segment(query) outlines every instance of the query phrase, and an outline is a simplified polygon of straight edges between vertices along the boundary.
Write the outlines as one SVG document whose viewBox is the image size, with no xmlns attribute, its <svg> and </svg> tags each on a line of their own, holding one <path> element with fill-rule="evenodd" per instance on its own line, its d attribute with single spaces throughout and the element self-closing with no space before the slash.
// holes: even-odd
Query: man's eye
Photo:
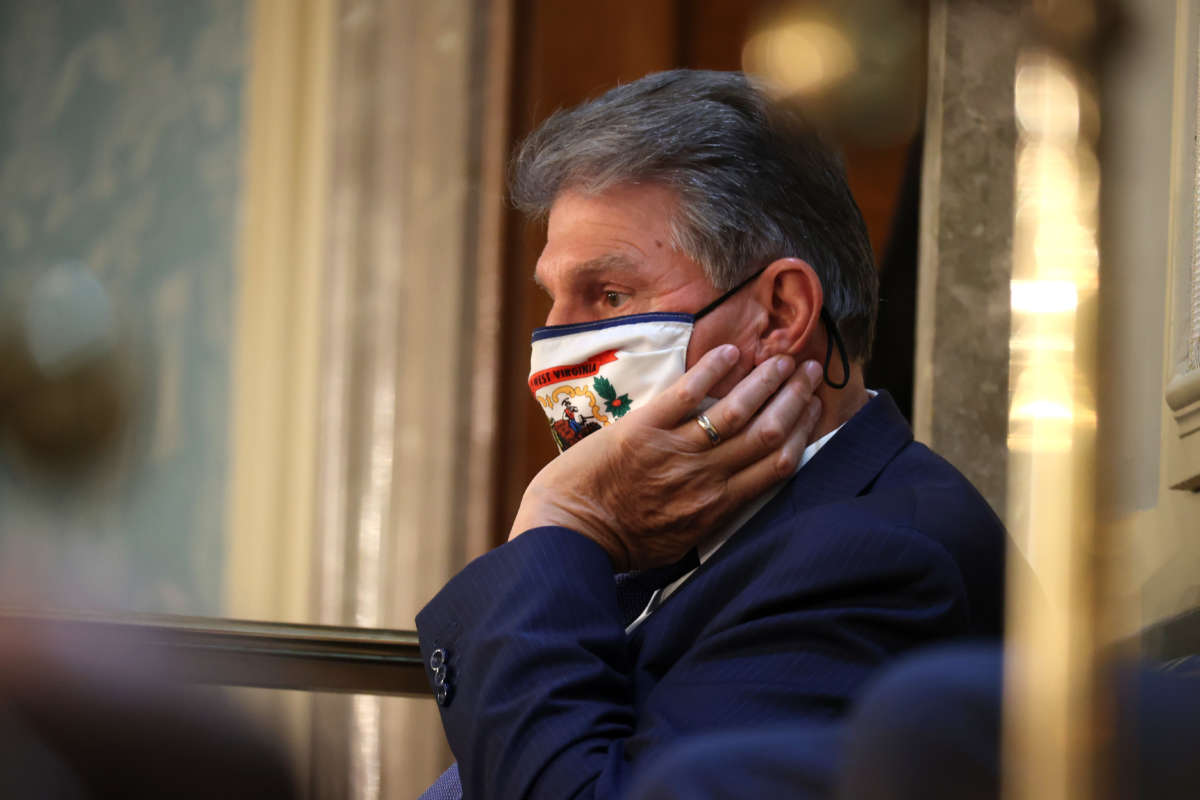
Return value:
<svg viewBox="0 0 1200 800">
<path fill-rule="evenodd" d="M 629 299 L 629 295 L 624 293 L 609 290 L 604 292 L 604 300 L 607 305 L 612 308 L 619 308 Z"/>
</svg>

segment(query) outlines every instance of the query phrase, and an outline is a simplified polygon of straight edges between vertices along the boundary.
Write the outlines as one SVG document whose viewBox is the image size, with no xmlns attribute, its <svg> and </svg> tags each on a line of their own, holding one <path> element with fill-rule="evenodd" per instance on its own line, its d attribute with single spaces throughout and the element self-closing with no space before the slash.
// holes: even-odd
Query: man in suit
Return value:
<svg viewBox="0 0 1200 800">
<path fill-rule="evenodd" d="M 547 376 L 635 366 L 595 384 L 633 409 L 572 446 L 539 473 L 526 492 L 507 544 L 467 565 L 417 616 L 421 645 L 457 767 L 429 796 L 454 796 L 458 775 L 466 797 L 621 797 L 638 768 L 683 736 L 838 718 L 871 674 L 898 654 L 934 641 L 1000 633 L 1005 539 L 999 520 L 959 472 L 917 442 L 886 392 L 870 392 L 862 382 L 876 307 L 876 278 L 866 230 L 837 161 L 801 119 L 740 74 L 678 71 L 651 75 L 549 119 L 522 147 L 514 168 L 514 199 L 528 214 L 548 219 L 547 240 L 534 276 L 554 301 L 545 327 L 535 333 L 531 388 L 539 392 Z"/>
</svg>

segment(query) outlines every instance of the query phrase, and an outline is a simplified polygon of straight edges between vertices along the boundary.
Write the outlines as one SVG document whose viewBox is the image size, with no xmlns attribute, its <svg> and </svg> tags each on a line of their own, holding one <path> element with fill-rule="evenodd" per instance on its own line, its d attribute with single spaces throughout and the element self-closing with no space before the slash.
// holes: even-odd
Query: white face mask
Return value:
<svg viewBox="0 0 1200 800">
<path fill-rule="evenodd" d="M 687 349 L 694 323 L 693 315 L 678 313 L 647 313 L 569 325 L 550 326 L 537 329 L 533 335 L 529 387 L 550 420 L 551 434 L 561 452 L 592 432 L 612 423 L 662 392 L 684 373 Z"/>
<path fill-rule="evenodd" d="M 761 274 L 760 270 L 695 314 L 667 312 L 650 312 L 566 325 L 547 326 L 536 329 L 532 337 L 531 368 L 528 385 L 549 419 L 551 434 L 561 452 L 589 434 L 607 426 L 664 391 L 685 372 L 688 347 L 695 323 Z"/>
<path fill-rule="evenodd" d="M 532 336 L 531 371 L 527 384 L 549 419 L 551 434 L 561 452 L 589 434 L 615 422 L 631 410 L 644 405 L 675 382 L 685 372 L 687 350 L 695 323 L 761 274 L 761 269 L 695 314 L 668 312 L 651 312 L 566 325 L 547 326 L 536 329 Z M 828 367 L 836 341 L 846 377 L 850 366 L 837 328 L 823 307 L 820 315 L 830 333 L 825 363 L 825 380 L 834 388 L 842 388 L 847 381 L 836 384 L 829 380 Z M 700 413 L 716 401 L 708 398 L 696 412 Z"/>
</svg>

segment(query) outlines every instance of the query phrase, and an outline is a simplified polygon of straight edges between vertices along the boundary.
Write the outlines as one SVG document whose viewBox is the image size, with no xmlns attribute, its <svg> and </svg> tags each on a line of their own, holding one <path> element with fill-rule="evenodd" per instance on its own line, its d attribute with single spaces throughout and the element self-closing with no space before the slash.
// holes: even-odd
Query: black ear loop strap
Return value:
<svg viewBox="0 0 1200 800">
<path fill-rule="evenodd" d="M 850 369 L 850 365 L 845 345 L 835 322 L 824 306 L 819 314 L 827 329 L 827 351 L 823 367 L 824 380 L 832 389 L 842 389 L 848 384 Z M 757 278 L 765 271 L 766 266 L 759 270 L 726 292 L 693 315 L 693 319 L 697 321 L 712 311 L 729 298 Z M 843 376 L 840 383 L 835 383 L 830 376 L 829 369 L 835 344 L 843 366 Z"/>
<path fill-rule="evenodd" d="M 820 315 L 827 329 L 827 350 L 823 368 L 824 380 L 832 389 L 842 389 L 847 385 L 849 378 L 850 366 L 844 342 L 835 322 L 823 305 Z M 843 377 L 840 383 L 835 383 L 830 379 L 829 369 L 835 342 L 843 367 Z"/>
<path fill-rule="evenodd" d="M 693 319 L 697 321 L 712 311 L 743 288 L 755 280 L 764 272 L 767 267 L 765 266 L 754 273 L 694 314 Z"/>
</svg>

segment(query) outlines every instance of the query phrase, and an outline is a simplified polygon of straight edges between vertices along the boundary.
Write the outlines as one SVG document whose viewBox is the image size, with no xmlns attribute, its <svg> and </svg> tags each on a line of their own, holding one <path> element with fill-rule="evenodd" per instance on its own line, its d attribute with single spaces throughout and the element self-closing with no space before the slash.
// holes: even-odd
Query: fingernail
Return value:
<svg viewBox="0 0 1200 800">
<path fill-rule="evenodd" d="M 721 346 L 718 350 L 719 357 L 724 361 L 731 364 L 736 360 L 740 352 L 735 344 L 726 344 Z"/>
<path fill-rule="evenodd" d="M 804 371 L 814 387 L 818 386 L 823 374 L 823 370 L 819 362 L 812 360 L 808 360 L 803 366 Z"/>
<path fill-rule="evenodd" d="M 793 359 L 786 355 L 782 355 L 777 357 L 774 369 L 779 377 L 787 377 L 793 373 L 795 367 Z"/>
</svg>

